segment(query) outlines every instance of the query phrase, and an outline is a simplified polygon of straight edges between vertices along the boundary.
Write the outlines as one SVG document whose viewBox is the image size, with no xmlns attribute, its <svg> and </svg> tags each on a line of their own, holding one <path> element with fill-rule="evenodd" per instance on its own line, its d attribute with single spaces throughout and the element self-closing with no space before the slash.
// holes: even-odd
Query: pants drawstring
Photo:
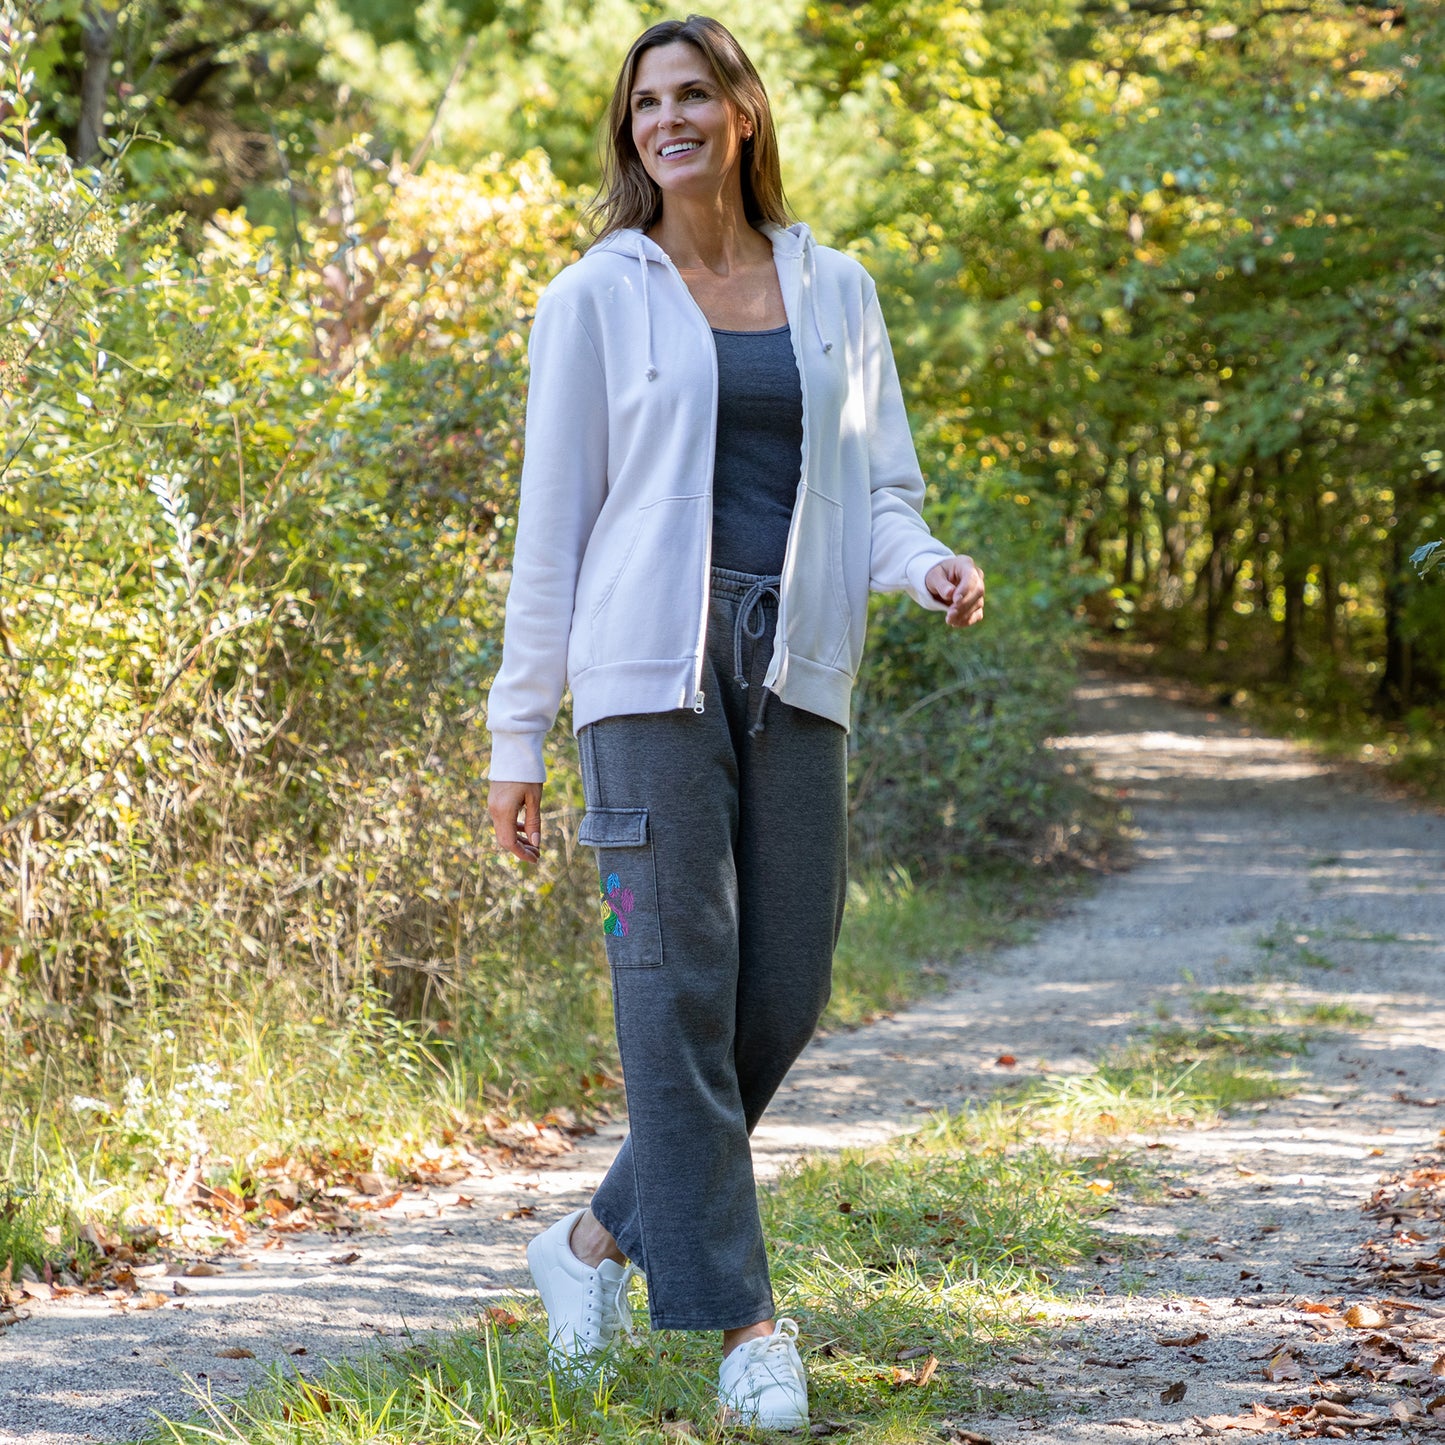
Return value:
<svg viewBox="0 0 1445 1445">
<path fill-rule="evenodd" d="M 748 688 L 743 667 L 743 638 L 756 641 L 762 637 L 766 629 L 766 619 L 763 607 L 769 597 L 780 607 L 780 593 L 781 577 L 760 577 L 749 588 L 740 601 L 734 625 L 733 644 L 734 682 L 744 691 Z M 764 732 L 768 690 L 764 689 L 756 720 L 748 735 L 756 738 Z"/>
</svg>

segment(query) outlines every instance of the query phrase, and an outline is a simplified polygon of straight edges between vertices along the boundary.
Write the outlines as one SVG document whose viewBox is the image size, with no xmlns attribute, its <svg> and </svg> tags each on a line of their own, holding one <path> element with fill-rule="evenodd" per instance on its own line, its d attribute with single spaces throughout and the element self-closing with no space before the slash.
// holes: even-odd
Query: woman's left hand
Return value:
<svg viewBox="0 0 1445 1445">
<path fill-rule="evenodd" d="M 967 556 L 953 556 L 933 566 L 926 575 L 925 584 L 931 595 L 946 607 L 946 623 L 953 627 L 972 626 L 983 619 L 985 586 L 983 571 Z"/>
</svg>

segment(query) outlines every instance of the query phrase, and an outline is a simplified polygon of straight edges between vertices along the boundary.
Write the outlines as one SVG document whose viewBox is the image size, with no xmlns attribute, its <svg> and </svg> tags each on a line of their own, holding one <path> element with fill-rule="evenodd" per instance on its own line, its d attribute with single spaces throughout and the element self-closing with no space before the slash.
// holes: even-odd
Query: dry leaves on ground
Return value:
<svg viewBox="0 0 1445 1445">
<path fill-rule="evenodd" d="M 1350 1438 L 1386 1433 L 1397 1439 L 1400 1424 L 1407 1421 L 1423 1423 L 1428 1419 L 1424 1411 L 1412 1411 L 1400 1404 L 1389 1414 L 1358 1410 L 1322 1399 L 1312 1404 L 1278 1408 L 1256 1402 L 1248 1414 L 1195 1417 L 1194 1422 L 1206 1436 L 1232 1431 L 1259 1434 L 1282 1432 L 1295 1439 Z"/>
<path fill-rule="evenodd" d="M 939 1359 L 930 1351 L 917 1367 L 894 1366 L 892 1372 L 892 1383 L 895 1388 L 927 1386 L 933 1378 L 939 1366 Z"/>
<path fill-rule="evenodd" d="M 1383 1235 L 1364 1243 L 1362 1263 L 1374 1279 L 1396 1293 L 1419 1295 L 1428 1299 L 1445 1298 L 1445 1163 L 1437 1152 L 1416 1157 L 1413 1167 L 1382 1180 L 1362 1207 L 1363 1212 L 1386 1227 Z"/>
</svg>

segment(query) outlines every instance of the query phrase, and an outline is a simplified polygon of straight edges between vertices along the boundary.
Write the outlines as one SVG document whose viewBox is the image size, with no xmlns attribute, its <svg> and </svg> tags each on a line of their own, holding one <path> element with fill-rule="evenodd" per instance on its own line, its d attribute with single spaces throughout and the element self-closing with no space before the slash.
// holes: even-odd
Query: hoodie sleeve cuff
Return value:
<svg viewBox="0 0 1445 1445">
<path fill-rule="evenodd" d="M 495 781 L 544 783 L 546 779 L 544 755 L 545 732 L 493 732 L 491 758 L 488 771 L 489 780 Z"/>
<path fill-rule="evenodd" d="M 921 553 L 910 562 L 906 570 L 907 590 L 914 600 L 929 611 L 946 611 L 946 607 L 930 593 L 925 583 L 926 575 L 935 565 L 953 555 L 943 544 L 934 542 L 934 549 Z"/>
</svg>

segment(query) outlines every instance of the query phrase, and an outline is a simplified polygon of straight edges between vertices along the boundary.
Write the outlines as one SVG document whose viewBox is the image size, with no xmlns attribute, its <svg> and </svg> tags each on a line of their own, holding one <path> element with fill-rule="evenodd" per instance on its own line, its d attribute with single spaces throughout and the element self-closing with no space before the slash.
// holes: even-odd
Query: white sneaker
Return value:
<svg viewBox="0 0 1445 1445">
<path fill-rule="evenodd" d="M 631 1315 L 627 1297 L 628 1284 L 638 1270 L 606 1259 L 594 1268 L 577 1257 L 570 1248 L 570 1234 L 585 1210 L 574 1211 L 531 1240 L 526 1251 L 529 1267 L 548 1317 L 549 1360 L 554 1370 L 576 1377 L 589 1371 L 620 1333 L 631 1338 Z"/>
<path fill-rule="evenodd" d="M 778 1429 L 805 1427 L 809 1421 L 806 1376 L 795 1344 L 799 1327 L 790 1317 L 776 1320 L 772 1334 L 745 1341 L 724 1358 L 720 1370 L 719 1401 L 736 1423 Z"/>
</svg>

